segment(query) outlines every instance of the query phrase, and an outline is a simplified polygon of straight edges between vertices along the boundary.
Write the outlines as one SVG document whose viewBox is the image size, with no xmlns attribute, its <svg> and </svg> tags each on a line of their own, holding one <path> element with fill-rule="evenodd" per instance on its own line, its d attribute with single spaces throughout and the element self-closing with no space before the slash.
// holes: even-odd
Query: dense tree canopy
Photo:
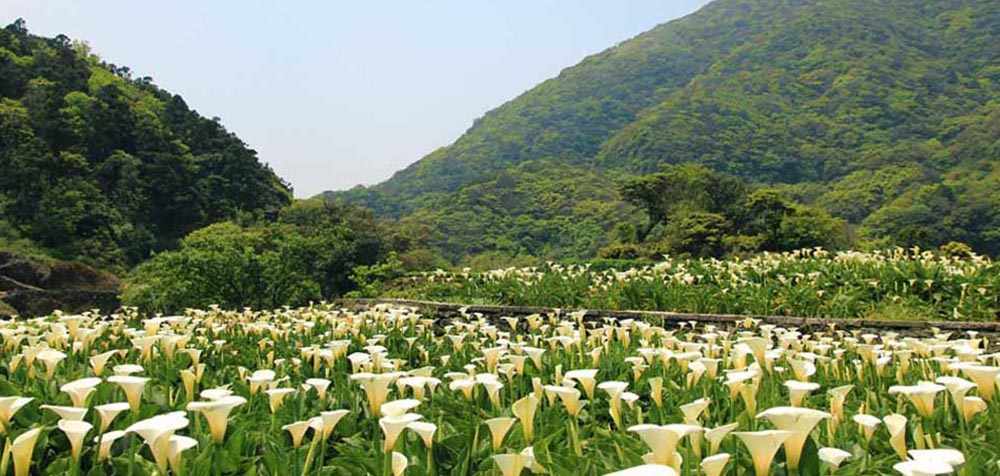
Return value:
<svg viewBox="0 0 1000 476">
<path fill-rule="evenodd" d="M 750 187 L 737 177 L 692 164 L 665 166 L 661 172 L 628 180 L 622 187 L 622 195 L 629 201 L 646 211 L 646 222 L 634 235 L 619 237 L 619 242 L 603 250 L 602 255 L 618 258 L 627 249 L 619 245 L 636 244 L 652 255 L 666 253 L 677 255 L 719 257 L 728 253 L 744 253 L 764 251 L 788 251 L 819 246 L 829 249 L 841 248 L 849 243 L 847 222 L 832 217 L 822 209 L 800 205 L 775 189 Z"/>
<path fill-rule="evenodd" d="M 289 304 L 305 305 L 310 302 L 341 296 L 357 288 L 359 282 L 354 275 L 355 268 L 371 267 L 388 261 L 393 232 L 383 223 L 377 222 L 370 212 L 354 207 L 332 205 L 320 200 L 296 201 L 284 210 L 276 221 L 262 220 L 242 224 L 223 222 L 196 231 L 183 238 L 179 250 L 160 253 L 137 267 L 129 278 L 123 297 L 123 302 L 148 310 L 176 312 L 188 307 L 204 307 L 218 305 L 228 309 L 253 308 L 274 308 Z"/>
<path fill-rule="evenodd" d="M 118 269 L 137 264 L 153 251 L 171 248 L 182 236 L 209 224 L 246 215 L 274 215 L 291 200 L 290 188 L 258 160 L 256 153 L 214 119 L 206 119 L 188 107 L 182 98 L 156 87 L 148 77 L 134 78 L 128 68 L 103 62 L 82 43 L 74 43 L 62 35 L 52 39 L 30 35 L 21 19 L 0 30 L 0 173 L 0 227 L 9 228 L 5 235 L 28 239 L 57 257 L 79 259 Z"/>
<path fill-rule="evenodd" d="M 364 204 L 381 216 L 421 220 L 444 237 L 463 236 L 442 247 L 453 262 L 482 254 L 533 254 L 542 258 L 587 257 L 610 243 L 618 243 L 625 227 L 642 236 L 654 230 L 636 226 L 635 214 L 651 211 L 643 206 L 631 211 L 623 204 L 646 193 L 664 164 L 697 164 L 740 178 L 751 187 L 774 186 L 785 198 L 814 208 L 781 226 L 800 227 L 809 220 L 843 219 L 859 246 L 911 245 L 936 246 L 952 241 L 966 242 L 978 251 L 993 254 L 1000 251 L 1000 58 L 1000 2 L 979 0 L 716 0 L 694 14 L 661 26 L 589 58 L 487 114 L 453 144 L 436 151 L 380 185 L 327 195 L 332 200 Z M 509 212 L 496 206 L 460 206 L 470 197 L 511 197 L 512 183 L 517 190 L 540 189 L 562 194 L 562 200 L 515 201 Z M 706 234 L 733 215 L 702 204 L 690 225 Z M 552 230 L 553 216 L 578 226 L 525 238 L 524 229 Z M 607 196 L 630 178 L 650 174 L 619 197 Z M 694 198 L 654 207 L 664 212 L 688 206 Z M 602 197 L 600 211 L 586 205 L 592 197 Z M 471 223 L 477 240 L 468 239 L 463 223 Z M 722 185 L 709 194 L 723 193 Z"/>
</svg>

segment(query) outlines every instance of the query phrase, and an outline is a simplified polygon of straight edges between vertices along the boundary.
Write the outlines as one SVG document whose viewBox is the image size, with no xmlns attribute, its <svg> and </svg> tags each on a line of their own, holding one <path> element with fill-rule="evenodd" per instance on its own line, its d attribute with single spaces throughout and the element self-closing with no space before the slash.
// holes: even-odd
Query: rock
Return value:
<svg viewBox="0 0 1000 476">
<path fill-rule="evenodd" d="M 51 268 L 48 266 L 37 261 L 19 257 L 15 257 L 6 261 L 0 268 L 0 275 L 14 280 L 29 286 L 40 287 L 45 287 L 51 275 Z"/>
<path fill-rule="evenodd" d="M 0 292 L 7 292 L 12 291 L 23 288 L 25 286 L 19 282 L 4 276 L 0 276 Z"/>
<path fill-rule="evenodd" d="M 16 310 L 17 314 L 24 316 L 44 316 L 58 310 L 70 313 L 77 313 L 97 309 L 106 312 L 116 311 L 120 306 L 117 291 L 93 291 L 73 290 L 61 291 L 39 290 L 20 290 L 9 294 L 5 299 L 9 306 Z"/>
<path fill-rule="evenodd" d="M 52 290 L 82 290 L 117 291 L 121 286 L 120 280 L 114 275 L 79 263 L 71 262 L 59 262 L 52 265 L 46 288 Z"/>
<path fill-rule="evenodd" d="M 49 314 L 56 310 L 73 313 L 97 309 L 107 312 L 115 311 L 120 305 L 118 295 L 121 283 L 117 276 L 79 263 L 50 260 L 40 261 L 6 251 L 0 251 L 0 315 L 40 316 Z"/>
<path fill-rule="evenodd" d="M 18 313 L 17 310 L 12 307 L 4 302 L 5 301 L 0 300 L 0 318 L 9 318 L 19 314 Z"/>
</svg>

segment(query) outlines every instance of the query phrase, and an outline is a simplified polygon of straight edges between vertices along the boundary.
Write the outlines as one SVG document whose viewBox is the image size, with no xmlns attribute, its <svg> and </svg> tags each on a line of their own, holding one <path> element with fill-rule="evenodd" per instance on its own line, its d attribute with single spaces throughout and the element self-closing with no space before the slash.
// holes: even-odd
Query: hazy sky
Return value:
<svg viewBox="0 0 1000 476">
<path fill-rule="evenodd" d="M 209 117 L 217 116 L 293 186 L 298 197 L 307 197 L 322 191 L 376 183 L 428 153 L 457 139 L 478 117 L 578 61 L 663 22 L 691 13 L 709 0 L 283 0 L 171 0 L 163 2 L 131 0 L 1 0 L 0 21 L 5 25 L 22 16 L 32 32 L 50 37 L 60 33 L 89 42 L 95 52 L 111 63 L 130 66 L 136 76 L 151 76 L 158 85 L 185 98 L 190 107 Z"/>
</svg>

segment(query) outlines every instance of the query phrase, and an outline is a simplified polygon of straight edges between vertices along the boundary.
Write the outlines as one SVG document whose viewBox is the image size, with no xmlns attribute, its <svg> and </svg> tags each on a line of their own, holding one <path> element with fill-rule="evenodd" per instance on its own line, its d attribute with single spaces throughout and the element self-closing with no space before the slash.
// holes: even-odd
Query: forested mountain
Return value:
<svg viewBox="0 0 1000 476">
<path fill-rule="evenodd" d="M 989 0 L 717 0 L 692 15 L 660 26 L 588 59 L 480 118 L 462 137 L 375 186 L 325 194 L 329 199 L 364 204 L 383 216 L 419 221 L 437 232 L 431 240 L 454 261 L 493 251 L 508 255 L 529 254 L 549 258 L 588 256 L 621 238 L 620 225 L 644 220 L 638 210 L 627 205 L 617 190 L 633 176 L 658 172 L 664 165 L 694 163 L 744 179 L 754 186 L 772 187 L 786 199 L 821 208 L 849 224 L 854 246 L 894 244 L 932 246 L 960 240 L 987 254 L 1000 251 L 1000 39 L 1000 3 Z"/>
<path fill-rule="evenodd" d="M 44 38 L 30 34 L 20 19 L 0 31 L 0 245 L 33 248 L 58 258 L 81 260 L 114 269 L 123 269 L 144 260 L 153 251 L 173 247 L 181 237 L 208 224 L 241 216 L 274 216 L 291 201 L 291 190 L 270 168 L 260 162 L 255 151 L 223 127 L 217 118 L 207 119 L 189 108 L 181 97 L 155 86 L 149 77 L 134 78 L 128 69 L 103 62 L 82 43 L 75 43 L 66 37 Z"/>
</svg>

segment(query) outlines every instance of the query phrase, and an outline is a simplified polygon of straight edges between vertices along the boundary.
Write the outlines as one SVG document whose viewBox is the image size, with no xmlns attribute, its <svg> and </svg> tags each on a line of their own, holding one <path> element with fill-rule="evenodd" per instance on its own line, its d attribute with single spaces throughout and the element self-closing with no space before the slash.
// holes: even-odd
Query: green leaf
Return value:
<svg viewBox="0 0 1000 476">
<path fill-rule="evenodd" d="M 813 438 L 809 437 L 805 442 L 800 460 L 799 471 L 799 476 L 820 476 L 820 461 L 818 455 L 818 447 Z"/>
</svg>

